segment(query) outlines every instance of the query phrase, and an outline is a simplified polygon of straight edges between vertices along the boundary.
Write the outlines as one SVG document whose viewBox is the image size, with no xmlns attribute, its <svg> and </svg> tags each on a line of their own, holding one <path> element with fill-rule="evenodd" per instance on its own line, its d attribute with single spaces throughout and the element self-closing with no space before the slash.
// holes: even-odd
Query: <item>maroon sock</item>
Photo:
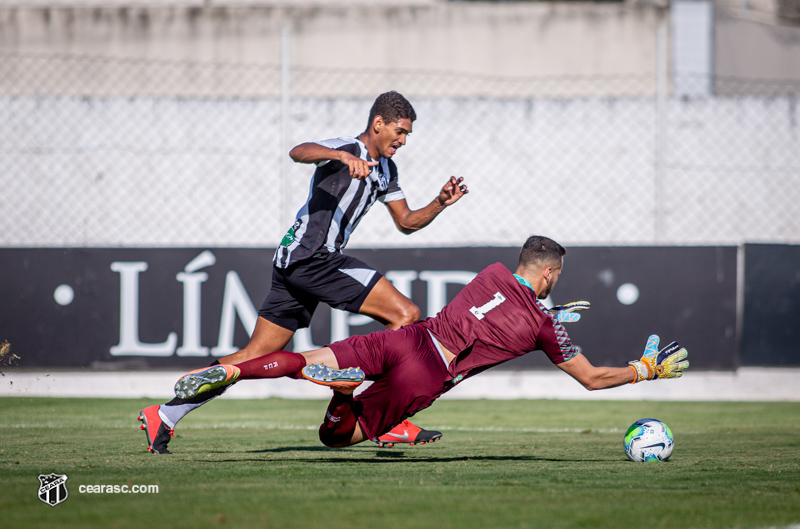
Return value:
<svg viewBox="0 0 800 529">
<path fill-rule="evenodd" d="M 357 423 L 357 419 L 353 409 L 354 402 L 352 394 L 346 395 L 335 391 L 333 396 L 326 411 L 325 419 L 319 429 L 319 437 L 323 444 L 330 447 L 347 445 L 351 439 Z"/>
<path fill-rule="evenodd" d="M 286 376 L 298 379 L 302 378 L 301 370 L 306 366 L 305 358 L 300 354 L 287 351 L 276 351 L 235 365 L 241 370 L 239 379 L 257 379 L 287 377 Z"/>
</svg>

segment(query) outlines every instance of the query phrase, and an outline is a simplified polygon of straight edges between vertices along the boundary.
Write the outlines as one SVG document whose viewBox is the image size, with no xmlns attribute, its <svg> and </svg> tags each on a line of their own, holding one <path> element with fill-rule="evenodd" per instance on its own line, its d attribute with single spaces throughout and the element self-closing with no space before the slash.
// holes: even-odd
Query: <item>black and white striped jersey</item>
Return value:
<svg viewBox="0 0 800 529">
<path fill-rule="evenodd" d="M 390 159 L 380 158 L 378 165 L 374 167 L 369 177 L 362 180 L 352 178 L 346 165 L 336 161 L 324 161 L 319 163 L 312 179 L 307 201 L 297 214 L 295 223 L 283 238 L 273 258 L 275 266 L 282 268 L 320 253 L 338 252 L 345 247 L 352 232 L 377 199 L 385 203 L 406 198 L 399 185 L 396 165 Z M 316 142 L 328 148 L 346 151 L 365 160 L 372 161 L 364 144 L 355 137 L 341 137 L 333 139 Z"/>
</svg>

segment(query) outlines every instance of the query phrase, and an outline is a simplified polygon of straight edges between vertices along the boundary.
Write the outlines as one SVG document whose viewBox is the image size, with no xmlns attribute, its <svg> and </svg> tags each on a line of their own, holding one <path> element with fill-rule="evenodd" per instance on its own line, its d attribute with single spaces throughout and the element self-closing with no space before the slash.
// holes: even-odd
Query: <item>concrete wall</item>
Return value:
<svg viewBox="0 0 800 529">
<path fill-rule="evenodd" d="M 356 5 L 322 2 L 226 4 L 125 6 L 119 5 L 32 7 L 0 7 L 0 51 L 31 54 L 97 55 L 152 60 L 279 64 L 282 27 L 292 28 L 291 61 L 295 67 L 331 70 L 381 68 L 387 82 L 393 69 L 466 72 L 486 76 L 599 76 L 651 74 L 655 71 L 656 28 L 665 13 L 652 6 L 617 3 L 464 3 L 439 1 L 435 2 L 381 2 Z M 316 84 L 297 85 L 298 95 L 330 94 L 335 79 L 319 75 Z M 170 80 L 173 95 L 191 90 L 194 78 L 189 64 L 180 76 Z M 449 95 L 472 94 L 468 85 L 450 91 Z M 262 87 L 263 95 L 276 95 L 278 85 Z M 121 82 L 116 93 L 126 93 L 130 86 Z M 219 92 L 238 96 L 223 85 Z M 351 94 L 361 94 L 356 85 L 347 90 Z M 101 77 L 107 74 L 100 68 L 92 74 Z M 253 89 L 241 85 L 238 90 L 248 92 Z M 652 83 L 639 89 L 652 91 Z M 426 95 L 424 87 L 414 93 Z"/>
<path fill-rule="evenodd" d="M 669 15 L 667 3 L 631 1 L 612 3 L 542 2 L 450 2 L 442 0 L 357 0 L 344 3 L 327 0 L 297 0 L 292 2 L 220 0 L 159 3 L 113 0 L 72 2 L 0 0 L 0 52 L 107 56 L 144 60 L 280 64 L 282 27 L 292 31 L 290 60 L 295 67 L 330 70 L 380 68 L 388 71 L 376 74 L 384 84 L 392 82 L 392 70 L 415 70 L 440 73 L 450 71 L 497 77 L 600 76 L 646 75 L 652 78 L 656 68 L 656 35 L 659 25 L 666 27 Z M 800 19 L 783 16 L 778 0 L 717 0 L 714 4 L 714 75 L 800 81 Z M 255 92 L 275 96 L 280 85 L 255 79 L 252 86 L 218 84 L 216 93 L 232 95 Z M 337 80 L 317 73 L 317 83 L 297 85 L 297 95 L 329 95 Z M 170 82 L 171 94 L 193 90 L 197 72 L 188 64 Z M 475 87 L 448 85 L 445 96 L 475 95 Z M 119 94 L 128 93 L 137 83 L 119 83 L 115 90 Z M 496 85 L 480 89 L 485 96 L 504 92 Z M 653 93 L 653 79 L 638 88 L 638 93 Z M 421 87 L 414 95 L 441 95 L 428 87 Z M 757 87 L 752 89 L 786 93 L 786 87 Z M 366 95 L 353 86 L 345 88 L 344 95 Z M 719 93 L 732 93 L 733 87 L 718 85 Z M 107 74 L 100 68 L 93 74 L 102 77 Z M 152 75 L 162 73 L 154 66 Z"/>
<path fill-rule="evenodd" d="M 726 95 L 740 93 L 745 90 L 749 93 L 766 93 L 770 91 L 777 93 L 797 93 L 797 85 L 800 81 L 800 19 L 795 20 L 794 24 L 769 16 L 758 16 L 739 9 L 721 8 L 716 10 L 716 18 L 714 42 L 715 52 L 715 75 L 720 78 L 716 88 L 716 93 Z M 736 88 L 729 86 L 725 83 L 725 77 L 741 77 L 756 78 L 755 82 L 748 87 L 740 86 Z M 758 80 L 766 79 L 789 81 L 785 84 L 769 85 L 759 84 Z M 793 89 L 788 84 L 794 83 Z"/>
<path fill-rule="evenodd" d="M 293 85 L 295 96 L 335 95 L 363 96 L 375 91 L 374 86 L 393 84 L 396 71 L 416 71 L 440 76 L 451 71 L 495 78 L 493 83 L 461 83 L 445 78 L 434 87 L 423 82 L 406 90 L 417 96 L 498 96 L 559 95 L 536 83 L 510 87 L 496 80 L 568 76 L 581 77 L 644 76 L 634 93 L 647 95 L 655 90 L 656 34 L 659 26 L 667 27 L 668 8 L 645 2 L 596 3 L 516 2 L 502 3 L 419 0 L 401 3 L 391 0 L 339 3 L 325 0 L 282 2 L 195 1 L 154 4 L 116 0 L 109 2 L 17 2 L 2 0 L 0 4 L 0 53 L 27 54 L 11 71 L 1 71 L 0 94 L 41 93 L 41 86 L 30 82 L 25 74 L 36 65 L 35 55 L 102 56 L 163 63 L 142 65 L 136 78 L 105 85 L 103 94 L 193 94 L 198 88 L 198 62 L 211 72 L 206 95 L 278 95 L 280 87 L 278 70 L 233 83 L 226 82 L 224 72 L 215 70 L 214 64 L 227 63 L 278 65 L 281 60 L 281 29 L 291 28 L 290 60 L 293 66 L 307 72 L 307 78 Z M 752 0 L 746 4 L 731 0 L 714 2 L 713 67 L 716 94 L 792 92 L 800 80 L 800 27 L 795 19 L 781 17 L 778 0 Z M 71 65 L 50 62 L 49 92 L 96 94 L 97 85 L 70 81 Z M 80 75 L 102 79 L 124 78 L 115 64 L 103 63 Z M 342 85 L 336 74 L 370 68 L 362 83 Z M 769 85 L 730 86 L 725 79 L 732 76 L 773 80 Z M 608 85 L 597 85 L 590 88 L 592 94 L 620 94 Z M 170 68 L 166 81 L 163 61 L 184 63 Z M 9 85 L 11 75 L 19 77 L 18 83 Z M 773 82 L 790 81 L 793 86 Z"/>
</svg>

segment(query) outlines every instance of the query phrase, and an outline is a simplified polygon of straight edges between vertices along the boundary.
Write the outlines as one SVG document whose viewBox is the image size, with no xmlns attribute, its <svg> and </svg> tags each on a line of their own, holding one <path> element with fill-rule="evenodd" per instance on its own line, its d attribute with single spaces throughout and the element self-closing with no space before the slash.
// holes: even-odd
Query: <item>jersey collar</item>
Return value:
<svg viewBox="0 0 800 529">
<path fill-rule="evenodd" d="M 534 289 L 530 283 L 524 278 L 516 274 L 513 274 L 516 279 L 517 279 L 519 283 L 529 288 L 536 294 L 535 290 Z"/>
</svg>

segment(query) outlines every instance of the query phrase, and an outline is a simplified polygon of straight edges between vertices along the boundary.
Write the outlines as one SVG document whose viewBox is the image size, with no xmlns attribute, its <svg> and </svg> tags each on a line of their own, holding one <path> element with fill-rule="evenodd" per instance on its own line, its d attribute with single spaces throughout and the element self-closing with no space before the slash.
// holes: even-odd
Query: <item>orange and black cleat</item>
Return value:
<svg viewBox="0 0 800 529">
<path fill-rule="evenodd" d="M 313 364 L 307 366 L 302 369 L 302 375 L 306 380 L 338 390 L 350 391 L 359 386 L 365 379 L 365 374 L 359 367 L 351 367 L 343 369 L 333 369 L 323 364 Z"/>
<path fill-rule="evenodd" d="M 148 446 L 147 451 L 156 454 L 171 454 L 167 447 L 170 440 L 174 435 L 174 430 L 167 427 L 163 422 L 158 412 L 160 406 L 155 405 L 144 408 L 140 413 L 138 419 L 142 423 L 141 429 L 146 431 Z"/>
<path fill-rule="evenodd" d="M 230 385 L 237 381 L 240 374 L 240 369 L 233 365 L 218 364 L 213 366 L 192 371 L 182 376 L 177 382 L 174 387 L 175 395 L 182 399 L 187 399 L 219 387 Z"/>
<path fill-rule="evenodd" d="M 390 448 L 399 443 L 408 444 L 412 446 L 419 444 L 423 445 L 427 443 L 432 443 L 438 440 L 442 437 L 442 433 L 437 431 L 431 431 L 420 428 L 407 420 L 403 420 L 401 423 L 388 432 L 374 440 L 381 448 L 385 447 Z"/>
</svg>

